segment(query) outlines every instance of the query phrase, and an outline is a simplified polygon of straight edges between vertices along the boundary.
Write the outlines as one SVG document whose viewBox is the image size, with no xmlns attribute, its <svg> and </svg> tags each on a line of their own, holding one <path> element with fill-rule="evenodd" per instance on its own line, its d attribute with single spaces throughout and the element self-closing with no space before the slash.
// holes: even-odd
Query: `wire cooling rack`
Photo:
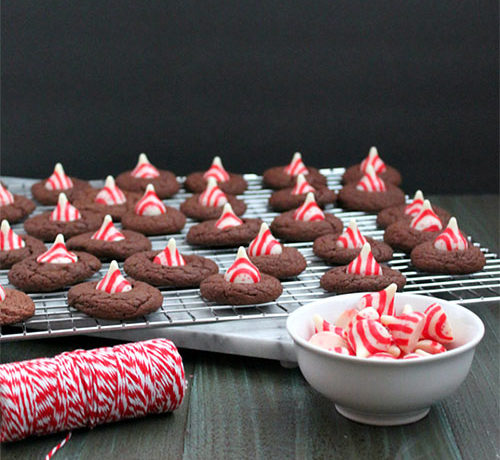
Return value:
<svg viewBox="0 0 500 460">
<path fill-rule="evenodd" d="M 204 300 L 197 289 L 161 289 L 164 298 L 162 307 L 156 313 L 130 320 L 116 321 L 95 319 L 68 306 L 66 298 L 67 291 L 30 294 L 36 305 L 36 314 L 21 324 L 0 328 L 0 341 L 7 341 L 79 334 L 88 334 L 170 326 L 178 326 L 250 319 L 284 317 L 297 308 L 313 300 L 330 296 L 319 285 L 320 276 L 331 267 L 312 254 L 312 242 L 288 244 L 300 250 L 307 260 L 307 268 L 302 274 L 291 280 L 283 282 L 283 293 L 277 301 L 253 306 L 240 306 L 218 305 Z M 431 295 L 465 305 L 480 302 L 500 300 L 500 258 L 485 248 L 481 248 L 485 255 L 487 263 L 482 271 L 471 275 L 457 276 L 427 274 L 414 269 L 407 255 L 396 252 L 388 265 L 401 271 L 408 278 L 404 291 Z M 186 243 L 185 236 L 189 228 L 197 222 L 188 219 L 186 226 L 180 234 L 149 237 L 154 249 L 163 249 L 170 237 L 174 237 L 181 252 L 209 257 L 217 263 L 221 271 L 227 269 L 234 260 L 236 249 L 198 249 Z M 278 213 L 269 211 L 267 202 L 272 191 L 262 188 L 261 176 L 247 174 L 248 188 L 243 197 L 247 205 L 246 217 L 259 217 L 269 224 Z M 376 227 L 375 215 L 362 212 L 349 212 L 330 206 L 327 211 L 332 212 L 346 224 L 355 217 L 362 234 L 381 240 L 384 232 Z M 7 178 L 6 182 L 12 192 L 31 196 L 30 187 L 33 181 L 23 180 L 14 180 Z M 341 189 L 340 180 L 345 168 L 320 170 L 327 177 L 329 187 L 336 190 Z M 177 207 L 190 195 L 182 191 L 173 198 L 165 200 L 166 204 Z M 90 279 L 97 280 L 103 277 L 109 267 L 109 263 L 104 263 L 100 271 Z M 0 270 L 0 285 L 8 285 L 7 270 Z M 40 213 L 53 207 L 38 206 L 35 213 Z M 12 226 L 15 231 L 23 231 L 22 224 Z"/>
</svg>

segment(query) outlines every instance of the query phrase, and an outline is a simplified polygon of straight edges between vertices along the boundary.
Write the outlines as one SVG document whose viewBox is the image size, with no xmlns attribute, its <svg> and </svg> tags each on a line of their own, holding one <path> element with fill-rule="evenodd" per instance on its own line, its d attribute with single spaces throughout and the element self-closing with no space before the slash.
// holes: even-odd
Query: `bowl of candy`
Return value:
<svg viewBox="0 0 500 460">
<path fill-rule="evenodd" d="M 396 293 L 396 286 L 392 285 L 382 291 L 374 293 L 358 293 L 334 296 L 316 301 L 295 310 L 287 319 L 287 329 L 293 340 L 299 366 L 306 380 L 319 392 L 334 402 L 337 411 L 346 417 L 358 422 L 374 425 L 400 425 L 418 421 L 427 415 L 431 405 L 453 393 L 465 379 L 469 371 L 476 347 L 484 335 L 484 325 L 478 316 L 460 305 L 441 299 L 416 294 Z"/>
</svg>

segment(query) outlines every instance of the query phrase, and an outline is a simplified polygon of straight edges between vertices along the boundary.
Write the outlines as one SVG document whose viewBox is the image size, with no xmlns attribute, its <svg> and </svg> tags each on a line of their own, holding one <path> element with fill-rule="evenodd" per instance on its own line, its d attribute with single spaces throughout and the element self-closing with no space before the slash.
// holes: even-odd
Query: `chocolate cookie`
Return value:
<svg viewBox="0 0 500 460">
<path fill-rule="evenodd" d="M 123 215 L 124 214 L 129 211 L 133 211 L 136 203 L 142 196 L 142 194 L 128 191 L 124 191 L 127 201 L 122 204 L 108 205 L 101 203 L 96 203 L 95 198 L 100 189 L 90 188 L 92 189 L 77 193 L 72 203 L 80 210 L 88 210 L 101 213 L 102 215 L 108 214 L 112 217 L 114 221 L 120 221 Z"/>
<path fill-rule="evenodd" d="M 224 182 L 218 182 L 218 187 L 224 192 L 231 195 L 240 195 L 247 189 L 247 183 L 241 174 L 229 173 L 228 172 L 230 179 Z M 186 190 L 195 193 L 200 193 L 204 191 L 207 185 L 207 180 L 203 176 L 205 172 L 195 172 L 188 175 L 184 183 Z"/>
<path fill-rule="evenodd" d="M 29 318 L 35 313 L 35 304 L 29 296 L 22 292 L 13 289 L 5 288 L 5 298 L 3 302 L 0 302 L 0 326 L 19 322 Z"/>
<path fill-rule="evenodd" d="M 215 226 L 217 220 L 213 220 L 205 221 L 191 227 L 188 232 L 186 238 L 187 242 L 194 245 L 213 247 L 236 247 L 247 244 L 255 238 L 259 232 L 260 226 L 263 222 L 259 219 L 243 219 L 242 225 L 221 230 Z"/>
<path fill-rule="evenodd" d="M 288 174 L 285 171 L 285 166 L 276 166 L 278 167 L 273 167 L 265 171 L 263 175 L 263 180 L 264 186 L 274 189 L 280 189 L 292 187 L 295 185 L 296 177 Z M 304 175 L 308 183 L 315 188 L 325 187 L 327 183 L 326 177 L 321 174 L 317 168 L 307 166 L 308 174 Z"/>
<path fill-rule="evenodd" d="M 158 289 L 151 286 L 146 283 L 129 279 L 132 285 L 132 290 L 127 292 L 115 293 L 109 293 L 96 289 L 97 282 L 86 282 L 72 287 L 68 292 L 68 304 L 90 316 L 105 319 L 128 319 L 149 314 L 157 310 L 162 306 L 163 300 L 162 294 Z"/>
<path fill-rule="evenodd" d="M 44 205 L 53 205 L 57 204 L 59 195 L 61 192 L 65 193 L 69 201 L 71 201 L 75 198 L 77 194 L 84 190 L 91 188 L 90 184 L 86 181 L 72 177 L 70 177 L 74 187 L 64 190 L 50 190 L 45 187 L 46 179 L 32 185 L 31 190 L 33 197 L 40 203 Z"/>
<path fill-rule="evenodd" d="M 329 263 L 343 265 L 347 264 L 353 260 L 359 255 L 361 248 L 348 248 L 338 247 L 336 244 L 338 236 L 333 234 L 326 234 L 314 240 L 313 249 L 314 254 Z M 369 237 L 365 237 L 368 243 L 370 244 L 372 253 L 375 259 L 379 262 L 384 262 L 389 261 L 392 257 L 393 251 L 391 247 L 383 242 L 375 240 Z"/>
<path fill-rule="evenodd" d="M 102 223 L 103 217 L 102 213 L 86 210 L 80 210 L 81 218 L 77 220 L 69 222 L 53 221 L 50 220 L 51 210 L 31 217 L 24 222 L 24 227 L 27 233 L 44 241 L 52 241 L 59 233 L 63 234 L 65 238 L 70 238 L 76 235 L 98 229 Z"/>
<path fill-rule="evenodd" d="M 34 202 L 26 197 L 21 195 L 13 195 L 15 201 L 11 204 L 0 207 L 0 221 L 4 219 L 8 220 L 10 224 L 12 224 L 20 221 L 33 212 L 36 206 Z"/>
<path fill-rule="evenodd" d="M 266 274 L 261 274 L 261 280 L 257 283 L 252 284 L 232 283 L 225 280 L 223 274 L 216 274 L 210 276 L 201 282 L 200 289 L 201 295 L 206 299 L 220 304 L 237 305 L 247 305 L 265 303 L 276 299 L 282 294 L 282 287 L 280 281 L 274 277 Z"/>
<path fill-rule="evenodd" d="M 385 288 L 392 283 L 396 283 L 400 291 L 406 283 L 406 277 L 398 271 L 381 264 L 383 274 L 378 276 L 370 276 L 346 273 L 347 266 L 341 266 L 333 268 L 326 272 L 320 279 L 320 284 L 322 288 L 329 292 L 334 292 L 340 294 L 354 292 L 362 292 L 379 291 Z"/>
<path fill-rule="evenodd" d="M 184 214 L 172 207 L 166 206 L 166 212 L 167 213 L 155 216 L 140 216 L 130 211 L 126 213 L 122 216 L 122 228 L 134 230 L 145 235 L 156 235 L 177 233 L 183 228 L 186 222 L 186 218 Z"/>
<path fill-rule="evenodd" d="M 306 260 L 302 254 L 295 248 L 282 246 L 282 253 L 278 255 L 271 255 L 249 256 L 252 263 L 258 268 L 261 273 L 265 273 L 275 277 L 281 280 L 291 278 L 296 276 L 303 272 L 306 268 L 307 264 Z"/>
<path fill-rule="evenodd" d="M 184 201 L 180 206 L 180 210 L 187 216 L 197 220 L 203 220 L 218 219 L 222 213 L 223 206 L 217 207 L 213 207 L 205 206 L 199 203 L 199 194 L 195 194 Z M 227 200 L 231 205 L 235 214 L 239 216 L 243 214 L 246 209 L 246 205 L 243 200 L 240 200 L 231 195 L 227 195 Z"/>
<path fill-rule="evenodd" d="M 411 260 L 414 266 L 421 270 L 432 273 L 453 274 L 466 274 L 479 271 L 484 267 L 486 260 L 481 250 L 478 247 L 470 245 L 466 250 L 443 251 L 435 248 L 432 240 L 415 246 L 411 252 Z"/>
<path fill-rule="evenodd" d="M 400 185 L 402 181 L 402 177 L 398 170 L 390 166 L 386 165 L 386 171 L 377 174 L 384 182 L 392 184 L 396 186 Z M 357 164 L 350 167 L 348 167 L 342 177 L 342 184 L 346 184 L 354 182 L 358 182 L 363 176 L 363 172 L 361 171 L 360 164 Z"/>
<path fill-rule="evenodd" d="M 269 205 L 273 210 L 281 212 L 297 208 L 305 201 L 307 194 L 293 195 L 292 192 L 293 188 L 286 188 L 274 192 L 269 199 Z M 334 203 L 337 197 L 335 192 L 325 187 L 319 187 L 314 193 L 316 202 L 321 208 L 330 203 Z"/>
<path fill-rule="evenodd" d="M 26 292 L 48 292 L 55 291 L 84 280 L 100 269 L 101 265 L 100 261 L 93 255 L 82 252 L 74 252 L 78 257 L 77 262 L 64 264 L 42 263 L 38 263 L 35 257 L 30 257 L 13 265 L 8 274 L 8 279 L 13 285 Z"/>
<path fill-rule="evenodd" d="M 161 251 L 149 251 L 137 253 L 131 256 L 124 262 L 124 271 L 133 278 L 144 281 L 156 286 L 165 286 L 175 288 L 180 288 L 199 287 L 202 280 L 213 274 L 218 273 L 218 268 L 216 263 L 207 258 L 195 255 L 182 255 L 186 265 L 175 267 L 170 267 L 159 264 L 153 262 L 154 257 Z"/>
<path fill-rule="evenodd" d="M 95 232 L 90 232 L 75 236 L 71 238 L 67 241 L 66 245 L 69 250 L 78 250 L 87 252 L 94 255 L 100 259 L 109 260 L 109 259 L 124 260 L 128 257 L 140 251 L 146 251 L 151 249 L 151 242 L 143 234 L 128 230 L 122 230 L 121 233 L 125 236 L 125 240 L 113 241 L 109 241 L 90 239 Z"/>
<path fill-rule="evenodd" d="M 400 220 L 388 226 L 384 233 L 384 241 L 394 249 L 409 253 L 416 245 L 429 241 L 433 241 L 442 231 L 430 232 L 432 231 L 420 231 L 410 227 L 408 221 Z"/>
<path fill-rule="evenodd" d="M 46 247 L 43 242 L 33 237 L 26 235 L 19 235 L 26 244 L 23 248 L 5 251 L 0 251 L 0 269 L 7 269 L 16 263 L 21 261 L 29 257 L 34 256 L 36 257 L 46 251 Z"/>
<path fill-rule="evenodd" d="M 337 236 L 342 232 L 343 226 L 342 221 L 333 215 L 325 212 L 325 220 L 321 221 L 314 221 L 308 222 L 302 221 L 298 221 L 293 218 L 294 211 L 288 211 L 276 217 L 271 224 L 270 228 L 272 233 L 276 236 L 291 241 L 312 241 L 318 237 L 327 234 L 332 233 Z"/>
<path fill-rule="evenodd" d="M 164 199 L 172 196 L 177 193 L 180 187 L 176 177 L 172 172 L 165 170 L 159 170 L 160 176 L 153 178 L 137 178 L 131 175 L 131 171 L 126 171 L 117 176 L 116 183 L 121 189 L 141 194 L 145 191 L 148 184 L 153 184 L 155 191 L 159 198 Z"/>
<path fill-rule="evenodd" d="M 386 184 L 386 191 L 382 192 L 370 192 L 359 190 L 356 187 L 357 183 L 348 183 L 340 191 L 338 197 L 339 202 L 344 209 L 372 212 L 376 212 L 389 207 L 399 205 L 405 203 L 405 196 L 403 191 L 397 187 L 389 183 Z"/>
<path fill-rule="evenodd" d="M 379 227 L 384 228 L 399 220 L 403 220 L 407 222 L 408 226 L 413 217 L 404 213 L 406 205 L 399 205 L 397 206 L 393 206 L 382 210 L 378 213 L 376 222 Z M 439 207 L 433 205 L 432 208 L 437 215 L 440 219 L 444 226 L 447 224 L 451 216 L 447 211 Z"/>
</svg>

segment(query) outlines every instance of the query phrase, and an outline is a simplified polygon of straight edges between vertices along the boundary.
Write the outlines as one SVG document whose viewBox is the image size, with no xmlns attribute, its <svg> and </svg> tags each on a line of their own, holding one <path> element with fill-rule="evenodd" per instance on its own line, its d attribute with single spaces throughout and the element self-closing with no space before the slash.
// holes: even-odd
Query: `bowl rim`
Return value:
<svg viewBox="0 0 500 460">
<path fill-rule="evenodd" d="M 476 347 L 483 337 L 485 332 L 484 324 L 478 315 L 462 305 L 432 296 L 409 293 L 401 293 L 397 292 L 396 296 L 405 296 L 423 299 L 424 298 L 441 305 L 443 302 L 448 305 L 459 310 L 465 310 L 476 322 L 478 327 L 477 332 L 474 338 L 468 342 L 455 348 L 445 352 L 422 357 L 417 359 L 388 359 L 366 358 L 335 353 L 311 344 L 293 331 L 291 325 L 295 317 L 307 310 L 313 310 L 315 305 L 321 303 L 338 298 L 353 297 L 361 297 L 369 292 L 360 292 L 356 293 L 342 294 L 316 300 L 300 307 L 293 311 L 286 320 L 286 328 L 294 343 L 294 346 L 300 346 L 310 351 L 335 360 L 336 359 L 354 363 L 367 363 L 377 366 L 392 366 L 397 365 L 401 366 L 418 365 L 440 360 L 449 359 Z"/>
</svg>

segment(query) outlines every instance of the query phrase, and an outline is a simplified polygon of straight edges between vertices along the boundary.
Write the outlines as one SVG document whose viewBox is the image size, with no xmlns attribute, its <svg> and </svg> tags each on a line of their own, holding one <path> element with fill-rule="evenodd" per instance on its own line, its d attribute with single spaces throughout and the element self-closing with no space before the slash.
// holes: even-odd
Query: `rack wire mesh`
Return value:
<svg viewBox="0 0 500 460">
<path fill-rule="evenodd" d="M 36 307 L 35 315 L 26 321 L 0 329 L 0 342 L 78 334 L 88 334 L 170 326 L 186 326 L 198 324 L 251 319 L 284 317 L 297 308 L 313 300 L 333 295 L 323 291 L 319 284 L 320 278 L 330 267 L 312 253 L 312 242 L 288 244 L 300 250 L 307 260 L 307 269 L 294 279 L 282 282 L 284 292 L 276 301 L 258 305 L 244 306 L 217 305 L 202 298 L 198 289 L 172 289 L 160 288 L 163 295 L 163 305 L 157 312 L 143 317 L 123 321 L 103 320 L 93 318 L 68 306 L 66 298 L 67 290 L 50 293 L 30 293 Z M 486 248 L 481 247 L 487 262 L 482 271 L 469 275 L 437 275 L 420 272 L 413 267 L 407 255 L 397 252 L 388 264 L 402 272 L 408 280 L 403 291 L 431 295 L 465 305 L 474 303 L 500 300 L 500 258 Z M 189 220 L 180 234 L 149 237 L 154 250 L 164 248 L 169 238 L 174 237 L 181 252 L 209 257 L 217 263 L 221 271 L 226 270 L 235 258 L 236 249 L 199 249 L 186 243 L 185 236 L 189 228 L 197 222 Z M 246 217 L 258 217 L 269 223 L 278 213 L 270 211 L 267 205 L 271 190 L 262 188 L 262 177 L 247 173 L 248 188 L 243 197 L 247 205 Z M 337 207 L 330 206 L 327 211 L 332 212 L 346 224 L 351 218 L 355 218 L 362 233 L 377 239 L 382 239 L 383 231 L 377 228 L 374 214 L 345 211 Z M 11 192 L 31 196 L 30 188 L 32 181 L 5 179 Z M 320 170 L 328 179 L 329 187 L 336 190 L 341 189 L 340 180 L 345 168 Z M 174 197 L 164 202 L 177 208 L 190 194 L 181 191 Z M 106 272 L 110 263 L 103 263 L 102 269 L 90 279 L 99 280 Z M 7 270 L 0 270 L 0 284 L 8 286 Z M 35 214 L 52 208 L 45 206 L 37 206 Z M 12 226 L 16 232 L 22 231 L 22 223 Z M 478 242 L 470 241 L 479 247 Z M 95 182 L 96 187 L 102 183 Z"/>
</svg>

